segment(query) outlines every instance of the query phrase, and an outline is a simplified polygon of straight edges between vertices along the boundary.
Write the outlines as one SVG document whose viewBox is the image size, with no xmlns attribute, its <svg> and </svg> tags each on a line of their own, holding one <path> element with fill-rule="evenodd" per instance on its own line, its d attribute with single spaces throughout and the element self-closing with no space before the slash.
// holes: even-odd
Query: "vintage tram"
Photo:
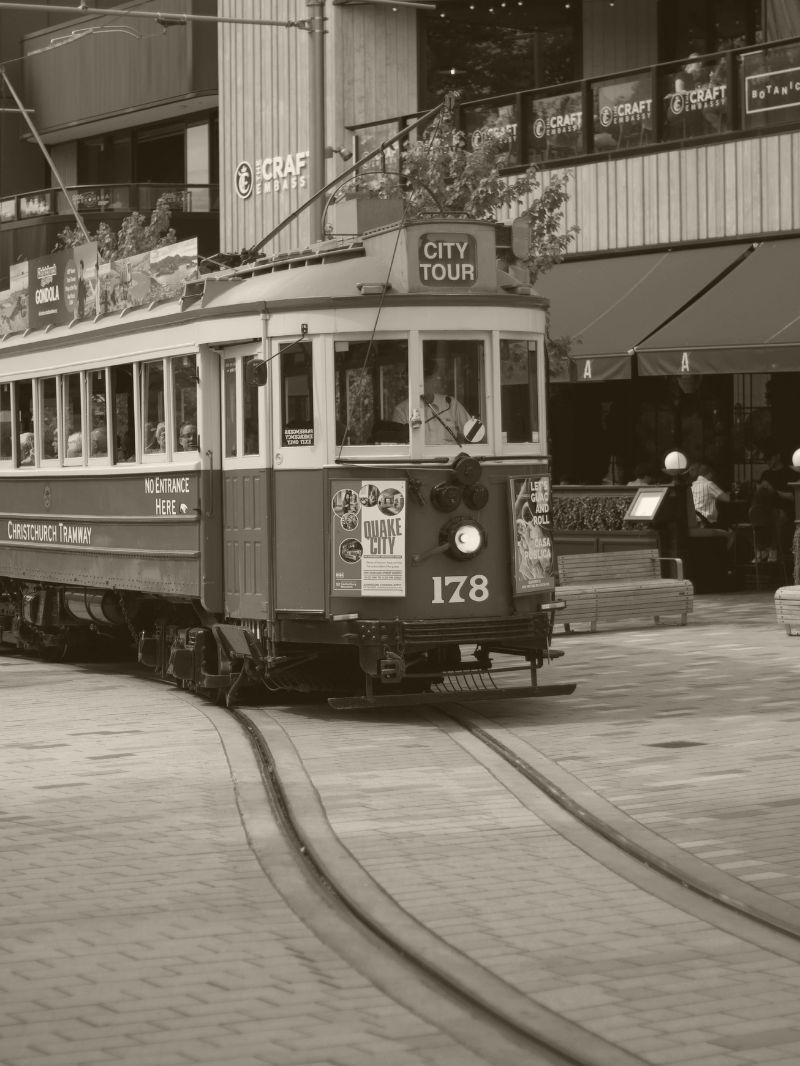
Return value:
<svg viewBox="0 0 800 1066">
<path fill-rule="evenodd" d="M 0 643 L 59 657 L 77 640 L 129 639 L 140 661 L 186 689 L 229 700 L 245 680 L 279 691 L 324 691 L 336 707 L 412 701 L 415 693 L 510 694 L 570 691 L 572 685 L 538 685 L 538 670 L 551 659 L 554 595 L 544 346 L 545 301 L 497 267 L 493 225 L 461 219 L 431 218 L 386 227 L 349 242 L 331 242 L 187 282 L 180 299 L 1 338 L 0 354 Z M 526 671 L 523 685 L 497 683 L 498 666 L 518 663 Z"/>
</svg>

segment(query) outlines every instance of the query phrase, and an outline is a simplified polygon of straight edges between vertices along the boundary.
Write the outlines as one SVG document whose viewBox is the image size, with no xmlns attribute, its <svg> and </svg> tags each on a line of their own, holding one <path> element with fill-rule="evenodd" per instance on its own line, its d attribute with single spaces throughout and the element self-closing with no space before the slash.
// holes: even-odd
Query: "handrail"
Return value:
<svg viewBox="0 0 800 1066">
<path fill-rule="evenodd" d="M 118 212 L 129 213 L 134 210 L 152 211 L 160 198 L 165 197 L 171 210 L 185 212 L 218 213 L 219 185 L 215 183 L 123 182 L 99 182 L 80 185 L 68 185 L 67 190 L 78 211 L 92 213 Z M 23 191 L 0 198 L 0 223 L 69 214 L 65 198 L 58 187 Z M 62 199 L 65 206 L 61 210 Z"/>
<path fill-rule="evenodd" d="M 459 102 L 455 122 L 467 136 L 475 125 L 469 121 L 470 112 L 479 110 L 481 125 L 487 110 L 494 110 L 496 119 L 509 127 L 510 160 L 505 170 L 510 171 L 535 163 L 554 167 L 607 154 L 637 154 L 644 148 L 667 147 L 704 139 L 728 139 L 736 135 L 800 125 L 800 74 L 800 36 L 670 60 L 557 84 L 505 92 Z M 632 101 L 641 106 L 642 116 L 618 123 L 615 106 L 602 99 L 613 86 L 638 81 L 642 89 Z M 347 126 L 360 145 L 374 129 L 376 140 L 380 131 L 409 120 L 402 115 Z M 680 74 L 690 64 L 695 64 L 707 74 L 706 83 L 696 83 L 692 89 L 665 89 L 666 78 Z M 763 93 L 766 99 L 754 101 L 744 95 L 752 79 L 752 94 Z M 780 57 L 773 72 L 768 65 L 771 56 Z M 563 98 L 571 96 L 573 101 L 569 112 Z M 787 88 L 792 94 L 790 107 L 785 104 Z M 751 56 L 753 71 L 744 69 Z M 768 82 L 759 90 L 758 79 Z M 712 68 L 719 76 L 711 82 Z M 751 102 L 764 105 L 749 109 Z M 551 110 L 539 106 L 549 102 Z"/>
</svg>

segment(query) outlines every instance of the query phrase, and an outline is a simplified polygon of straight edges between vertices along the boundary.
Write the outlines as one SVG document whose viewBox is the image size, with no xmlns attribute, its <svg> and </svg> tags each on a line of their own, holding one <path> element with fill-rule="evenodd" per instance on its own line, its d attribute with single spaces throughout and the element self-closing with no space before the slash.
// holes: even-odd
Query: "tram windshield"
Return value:
<svg viewBox="0 0 800 1066">
<path fill-rule="evenodd" d="M 540 412 L 538 378 L 538 359 L 536 342 L 531 340 L 500 339 L 501 413 L 503 444 L 540 443 Z"/>
<path fill-rule="evenodd" d="M 407 399 L 396 406 L 392 415 L 393 421 L 414 426 L 424 425 L 426 445 L 447 445 L 482 442 L 486 435 L 484 371 L 484 343 L 477 340 L 428 339 L 423 341 L 423 391 L 412 405 L 410 413 Z"/>
<path fill-rule="evenodd" d="M 393 413 L 399 403 L 408 398 L 408 345 L 406 340 L 372 340 L 368 341 L 335 341 L 335 400 L 337 445 L 395 444 L 408 442 L 408 423 L 403 425 L 393 421 Z"/>
</svg>

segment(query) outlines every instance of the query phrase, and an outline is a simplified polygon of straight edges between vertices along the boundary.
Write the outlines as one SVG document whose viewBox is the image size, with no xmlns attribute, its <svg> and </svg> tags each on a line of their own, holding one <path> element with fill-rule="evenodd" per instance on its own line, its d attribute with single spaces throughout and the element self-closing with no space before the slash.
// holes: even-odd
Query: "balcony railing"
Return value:
<svg viewBox="0 0 800 1066">
<path fill-rule="evenodd" d="M 507 131 L 510 169 L 534 163 L 555 164 L 612 152 L 640 152 L 644 147 L 682 144 L 739 133 L 800 126 L 800 37 L 762 46 L 754 46 L 704 55 L 586 80 L 463 103 L 458 108 L 457 123 L 468 139 L 477 137 L 479 128 L 488 122 L 502 126 Z M 392 138 L 418 115 L 389 118 L 380 122 L 351 126 L 359 158 Z M 396 144 L 370 162 L 369 171 L 396 170 Z M 414 136 L 425 136 L 422 126 Z"/>
<path fill-rule="evenodd" d="M 89 185 L 68 187 L 69 195 L 77 211 L 82 214 L 117 212 L 127 214 L 135 210 L 149 214 L 155 207 L 159 199 L 163 197 L 172 213 L 219 213 L 219 185 L 137 184 L 115 184 L 111 185 Z M 71 215 L 67 199 L 59 187 L 23 193 L 0 199 L 0 223 L 12 222 L 41 217 Z"/>
</svg>

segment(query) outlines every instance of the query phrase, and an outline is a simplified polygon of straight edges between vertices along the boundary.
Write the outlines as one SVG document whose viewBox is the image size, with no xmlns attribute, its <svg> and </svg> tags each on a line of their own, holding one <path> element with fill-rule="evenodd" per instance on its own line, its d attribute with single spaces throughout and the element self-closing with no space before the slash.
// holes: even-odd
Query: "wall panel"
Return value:
<svg viewBox="0 0 800 1066">
<path fill-rule="evenodd" d="M 237 194 L 234 181 L 237 164 L 244 160 L 256 170 L 263 159 L 282 160 L 310 150 L 309 101 L 309 33 L 286 27 L 257 27 L 222 24 L 219 29 L 220 69 L 220 129 L 221 245 L 227 251 L 251 247 L 309 198 L 308 157 L 303 168 L 305 184 L 280 182 L 277 190 L 261 184 L 245 199 Z M 348 145 L 346 126 L 394 115 L 412 113 L 416 106 L 416 11 L 372 6 L 328 6 L 325 40 L 325 123 L 326 145 Z M 286 21 L 285 0 L 219 0 L 220 15 Z M 263 250 L 268 254 L 304 246 L 309 241 L 309 216 L 306 211 Z M 341 159 L 335 157 L 325 161 L 326 181 L 345 169 Z"/>
<path fill-rule="evenodd" d="M 577 225 L 580 229 L 570 251 L 583 254 L 707 240 L 721 240 L 798 231 L 800 227 L 800 131 L 788 134 L 679 149 L 646 155 L 584 163 L 568 170 L 570 197 L 564 225 Z M 504 213 L 505 221 L 516 213 Z"/>
</svg>

